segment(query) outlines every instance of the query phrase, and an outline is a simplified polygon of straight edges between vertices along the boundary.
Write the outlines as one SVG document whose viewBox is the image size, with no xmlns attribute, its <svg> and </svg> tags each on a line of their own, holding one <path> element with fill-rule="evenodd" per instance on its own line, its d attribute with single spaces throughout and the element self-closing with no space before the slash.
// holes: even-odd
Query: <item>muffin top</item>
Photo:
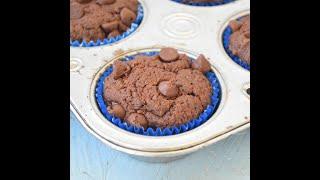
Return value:
<svg viewBox="0 0 320 180">
<path fill-rule="evenodd" d="M 113 65 L 113 72 L 104 80 L 104 99 L 108 106 L 108 112 L 122 119 L 129 124 L 139 127 L 165 128 L 186 123 L 191 120 L 198 117 L 211 102 L 212 89 L 210 83 L 203 73 L 210 71 L 210 64 L 204 56 L 200 55 L 196 60 L 192 61 L 184 54 L 179 54 L 176 49 L 170 48 L 163 48 L 157 56 L 136 56 L 132 61 L 115 61 Z"/>
<path fill-rule="evenodd" d="M 250 64 L 250 15 L 247 15 L 238 20 L 232 20 L 229 24 L 232 30 L 232 33 L 230 37 L 230 41 L 229 48 L 233 54 L 237 56 L 242 60 Z"/>
<path fill-rule="evenodd" d="M 70 0 L 70 36 L 71 40 L 76 40 L 80 41 L 84 40 L 88 42 L 91 40 L 95 41 L 99 39 L 102 40 L 105 38 L 110 38 L 119 35 L 127 30 L 135 20 L 137 15 L 138 4 L 138 0 Z"/>
</svg>

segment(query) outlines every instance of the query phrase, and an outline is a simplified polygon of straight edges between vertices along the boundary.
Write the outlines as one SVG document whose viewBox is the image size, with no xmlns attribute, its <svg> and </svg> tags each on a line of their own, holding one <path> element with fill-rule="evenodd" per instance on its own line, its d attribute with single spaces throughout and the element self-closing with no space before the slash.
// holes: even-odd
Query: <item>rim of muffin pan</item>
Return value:
<svg viewBox="0 0 320 180">
<path fill-rule="evenodd" d="M 105 38 L 102 40 L 98 39 L 97 41 L 90 40 L 92 41 L 87 42 L 83 40 L 81 42 L 78 40 L 71 40 L 70 38 L 70 47 L 76 47 L 74 48 L 80 47 L 87 48 L 101 46 L 106 46 L 113 45 L 117 43 L 119 43 L 127 39 L 139 30 L 143 23 L 145 18 L 146 10 L 144 2 L 138 0 L 138 5 L 137 16 L 135 20 L 127 30 L 123 33 L 115 37 L 109 38 Z"/>
<path fill-rule="evenodd" d="M 171 0 L 171 1 L 181 4 L 190 6 L 201 7 L 209 7 L 220 6 L 235 2 L 235 1 L 239 1 L 237 0 L 223 0 L 220 2 L 192 2 L 188 3 L 182 2 L 185 0 Z"/>
<path fill-rule="evenodd" d="M 234 15 L 233 15 L 226 21 L 222 27 L 221 31 L 219 36 L 221 37 L 220 42 L 219 40 L 220 44 L 221 45 L 225 55 L 229 58 L 226 59 L 228 59 L 240 68 L 246 71 L 250 72 L 250 65 L 244 61 L 239 58 L 238 56 L 234 55 L 233 55 L 228 46 L 229 46 L 229 39 L 232 32 L 232 31 L 229 25 L 230 21 L 234 20 L 239 19 L 248 15 L 250 15 L 250 10 L 246 10 Z"/>
<path fill-rule="evenodd" d="M 220 72 L 210 62 L 211 66 L 211 70 L 216 76 L 220 84 L 221 90 L 221 95 L 219 105 L 216 110 L 210 118 L 198 127 L 186 132 L 181 133 L 173 135 L 165 136 L 149 136 L 133 133 L 126 130 L 120 128 L 107 119 L 100 110 L 99 106 L 96 100 L 96 88 L 100 77 L 115 61 L 124 57 L 152 51 L 160 51 L 162 47 L 155 47 L 145 48 L 133 50 L 128 51 L 120 54 L 114 57 L 100 68 L 95 75 L 91 82 L 89 98 L 92 108 L 98 117 L 98 119 L 92 120 L 89 126 L 91 130 L 98 135 L 102 137 L 115 144 L 129 148 L 140 150 L 153 151 L 160 151 L 175 150 L 181 148 L 185 148 L 200 144 L 204 141 L 206 141 L 215 136 L 215 134 L 207 133 L 203 133 L 203 131 L 208 131 L 210 126 L 216 119 L 216 118 L 221 112 L 224 106 L 227 96 L 226 85 L 222 76 Z M 189 58 L 196 59 L 200 53 L 197 53 L 179 48 L 176 48 L 179 53 L 185 53 Z M 203 138 L 199 138 L 200 133 Z M 175 142 L 178 141 L 179 143 Z"/>
<path fill-rule="evenodd" d="M 104 143 L 108 145 L 112 148 L 119 151 L 127 153 L 134 156 L 134 157 L 149 158 L 163 158 L 161 157 L 173 158 L 179 156 L 183 156 L 196 151 L 199 149 L 203 148 L 221 140 L 230 136 L 231 135 L 244 130 L 249 127 L 250 127 L 250 123 L 248 123 L 241 125 L 230 131 L 221 134 L 208 140 L 193 146 L 169 151 L 147 151 L 136 149 L 128 148 L 115 143 L 98 134 L 84 121 L 83 122 L 83 117 L 79 114 L 75 108 L 71 104 L 70 108 L 74 113 L 75 116 L 79 119 L 81 124 L 85 127 L 85 129 L 93 135 Z"/>
<path fill-rule="evenodd" d="M 211 101 L 204 110 L 200 113 L 198 117 L 192 119 L 181 125 L 176 125 L 171 127 L 161 128 L 158 127 L 156 128 L 149 127 L 145 129 L 141 127 L 137 127 L 129 124 L 123 120 L 117 117 L 110 114 L 107 110 L 107 105 L 104 99 L 104 81 L 112 72 L 112 64 L 107 66 L 104 72 L 103 72 L 98 80 L 96 88 L 96 102 L 98 106 L 100 111 L 106 119 L 112 123 L 119 128 L 137 134 L 149 136 L 169 136 L 183 133 L 199 127 L 213 116 L 219 105 L 221 98 L 221 86 L 219 80 L 215 74 L 212 70 L 204 74 L 204 75 L 208 80 L 212 89 L 212 93 L 210 97 Z M 125 61 L 129 61 L 134 60 L 135 57 L 139 55 L 154 56 L 159 54 L 159 51 L 148 51 L 150 52 L 139 53 L 121 58 L 120 60 Z M 193 61 L 196 60 L 190 57 L 188 57 Z"/>
</svg>

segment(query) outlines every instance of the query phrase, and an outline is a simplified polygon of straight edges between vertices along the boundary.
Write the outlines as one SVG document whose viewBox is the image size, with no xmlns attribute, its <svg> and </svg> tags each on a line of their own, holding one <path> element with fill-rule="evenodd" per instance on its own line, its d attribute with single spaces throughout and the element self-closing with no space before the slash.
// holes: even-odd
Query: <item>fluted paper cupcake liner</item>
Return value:
<svg viewBox="0 0 320 180">
<path fill-rule="evenodd" d="M 236 0 L 224 0 L 220 2 L 193 2 L 187 3 L 183 1 L 185 0 L 171 0 L 173 1 L 184 4 L 195 6 L 216 6 L 226 4 L 234 1 Z"/>
<path fill-rule="evenodd" d="M 150 127 L 146 129 L 139 127 L 134 126 L 129 124 L 122 120 L 110 114 L 107 110 L 107 105 L 104 100 L 103 96 L 104 90 L 104 82 L 105 78 L 109 76 L 112 72 L 112 65 L 106 69 L 106 70 L 101 76 L 98 81 L 96 88 L 96 94 L 95 92 L 96 100 L 97 104 L 101 112 L 107 120 L 111 122 L 118 127 L 124 130 L 134 133 L 142 135 L 153 136 L 165 136 L 179 134 L 193 129 L 199 126 L 208 120 L 215 112 L 219 105 L 221 97 L 221 87 L 219 81 L 214 72 L 207 72 L 205 75 L 209 81 L 212 87 L 211 103 L 207 107 L 199 116 L 198 118 L 190 120 L 188 123 L 183 124 L 179 126 L 175 126 L 164 128 L 163 129 L 159 128 L 154 129 Z M 140 55 L 154 56 L 158 54 L 158 52 L 149 52 L 145 53 L 141 53 L 133 56 L 128 56 L 123 59 L 125 61 L 133 60 L 135 56 Z"/>
<path fill-rule="evenodd" d="M 250 65 L 243 60 L 239 59 L 241 58 L 233 54 L 229 48 L 230 41 L 230 37 L 232 33 L 232 30 L 230 26 L 226 26 L 228 27 L 224 30 L 223 35 L 223 40 L 222 38 L 224 48 L 227 53 L 232 60 L 245 69 L 250 71 Z"/>
<path fill-rule="evenodd" d="M 136 20 L 132 23 L 130 28 L 125 32 L 115 37 L 110 38 L 106 38 L 102 40 L 98 39 L 99 40 L 95 41 L 92 40 L 88 42 L 84 41 L 80 42 L 77 40 L 70 40 L 70 46 L 75 47 L 91 47 L 105 45 L 109 45 L 121 40 L 127 37 L 133 33 L 138 28 L 142 21 L 144 14 L 143 8 L 141 4 L 139 4 L 138 7 L 137 15 Z"/>
</svg>

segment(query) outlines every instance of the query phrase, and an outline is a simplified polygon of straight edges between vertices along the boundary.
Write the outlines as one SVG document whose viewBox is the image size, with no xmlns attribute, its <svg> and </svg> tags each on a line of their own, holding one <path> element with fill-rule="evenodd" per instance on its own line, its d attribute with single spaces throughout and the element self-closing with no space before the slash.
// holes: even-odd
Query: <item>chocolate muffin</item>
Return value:
<svg viewBox="0 0 320 180">
<path fill-rule="evenodd" d="M 210 83 L 203 73 L 210 71 L 210 64 L 204 56 L 200 55 L 196 60 L 192 61 L 184 54 L 179 54 L 176 49 L 170 48 L 163 48 L 157 56 L 136 56 L 132 61 L 115 61 L 113 65 L 113 72 L 104 80 L 104 99 L 108 107 L 108 112 L 113 115 L 120 118 L 126 122 L 137 127 L 142 127 L 145 129 L 149 127 L 156 128 L 162 128 L 176 126 L 184 124 L 195 118 L 197 118 L 211 102 L 212 89 Z"/>
<path fill-rule="evenodd" d="M 240 19 L 236 20 L 232 20 L 229 24 L 230 28 L 232 29 L 232 33 L 230 37 L 230 41 L 229 48 L 233 54 L 237 56 L 242 60 L 249 64 L 250 66 L 250 15 L 246 15 L 248 16 L 243 17 Z"/>
<path fill-rule="evenodd" d="M 99 39 L 102 40 L 105 38 L 109 38 L 117 36 L 121 34 L 127 30 L 135 20 L 137 15 L 138 4 L 138 0 L 70 0 L 70 36 L 71 40 L 76 40 L 80 41 L 84 40 L 88 42 L 91 40 L 95 41 Z"/>
</svg>

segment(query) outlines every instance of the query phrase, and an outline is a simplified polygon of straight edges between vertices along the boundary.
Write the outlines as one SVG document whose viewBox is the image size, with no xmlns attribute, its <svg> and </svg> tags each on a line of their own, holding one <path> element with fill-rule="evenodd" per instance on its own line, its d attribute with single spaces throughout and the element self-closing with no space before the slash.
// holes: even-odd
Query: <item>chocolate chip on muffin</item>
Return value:
<svg viewBox="0 0 320 180">
<path fill-rule="evenodd" d="M 119 61 L 115 61 L 115 63 L 113 65 L 113 76 L 115 80 L 121 77 L 125 74 L 129 72 L 130 70 L 130 66 L 127 66 L 129 65 L 125 62 L 118 60 Z"/>
<path fill-rule="evenodd" d="M 158 88 L 161 94 L 167 97 L 171 97 L 169 98 L 176 97 L 178 95 L 178 91 L 179 91 L 177 87 L 173 82 L 167 81 L 163 81 L 159 83 Z"/>
<path fill-rule="evenodd" d="M 97 0 L 96 2 L 101 5 L 113 4 L 116 0 Z"/>
<path fill-rule="evenodd" d="M 116 102 L 125 110 L 125 115 L 123 121 L 138 127 L 143 127 L 162 128 L 176 126 L 186 123 L 191 120 L 198 117 L 211 102 L 212 89 L 209 80 L 204 76 L 204 72 L 208 72 L 204 57 L 200 56 L 194 63 L 200 65 L 194 68 L 191 60 L 184 54 L 177 53 L 177 50 L 170 48 L 163 48 L 159 55 L 151 56 L 145 56 L 141 55 L 137 56 L 132 60 L 125 62 L 119 61 L 115 61 L 113 65 L 113 72 L 104 80 L 104 99 L 108 105 Z M 168 52 L 172 55 L 167 56 L 167 53 L 162 52 Z"/>
<path fill-rule="evenodd" d="M 196 69 L 203 73 L 207 72 L 211 70 L 211 67 L 208 61 L 204 56 L 203 54 L 200 54 L 198 58 L 192 63 L 192 68 L 195 69 Z"/>
<path fill-rule="evenodd" d="M 104 32 L 108 34 L 109 33 L 110 33 L 115 30 L 118 30 L 119 25 L 119 21 L 111 21 L 113 22 L 108 22 L 101 25 L 101 27 L 104 31 Z"/>
<path fill-rule="evenodd" d="M 79 19 L 84 16 L 84 12 L 83 8 L 80 4 L 76 3 L 73 3 L 69 5 L 71 6 L 70 13 L 70 18 L 73 19 Z"/>
<path fill-rule="evenodd" d="M 107 110 L 108 110 L 109 113 L 117 117 L 122 119 L 124 118 L 126 113 L 124 108 L 120 105 L 116 103 L 112 103 L 112 105 L 108 106 Z"/>
<path fill-rule="evenodd" d="M 179 57 L 179 55 L 176 49 L 172 48 L 164 48 L 162 49 L 161 50 L 159 54 L 161 59 L 162 60 L 166 62 L 169 62 L 177 60 Z"/>
<path fill-rule="evenodd" d="M 130 25 L 136 18 L 136 14 L 134 12 L 127 8 L 123 8 L 120 13 L 120 16 L 121 20 L 125 25 L 130 26 Z"/>
<path fill-rule="evenodd" d="M 142 128 L 147 129 L 148 125 L 148 121 L 146 119 L 144 115 L 137 113 L 133 113 L 129 115 L 127 119 L 127 121 L 128 123 L 137 127 L 144 127 Z"/>
</svg>

